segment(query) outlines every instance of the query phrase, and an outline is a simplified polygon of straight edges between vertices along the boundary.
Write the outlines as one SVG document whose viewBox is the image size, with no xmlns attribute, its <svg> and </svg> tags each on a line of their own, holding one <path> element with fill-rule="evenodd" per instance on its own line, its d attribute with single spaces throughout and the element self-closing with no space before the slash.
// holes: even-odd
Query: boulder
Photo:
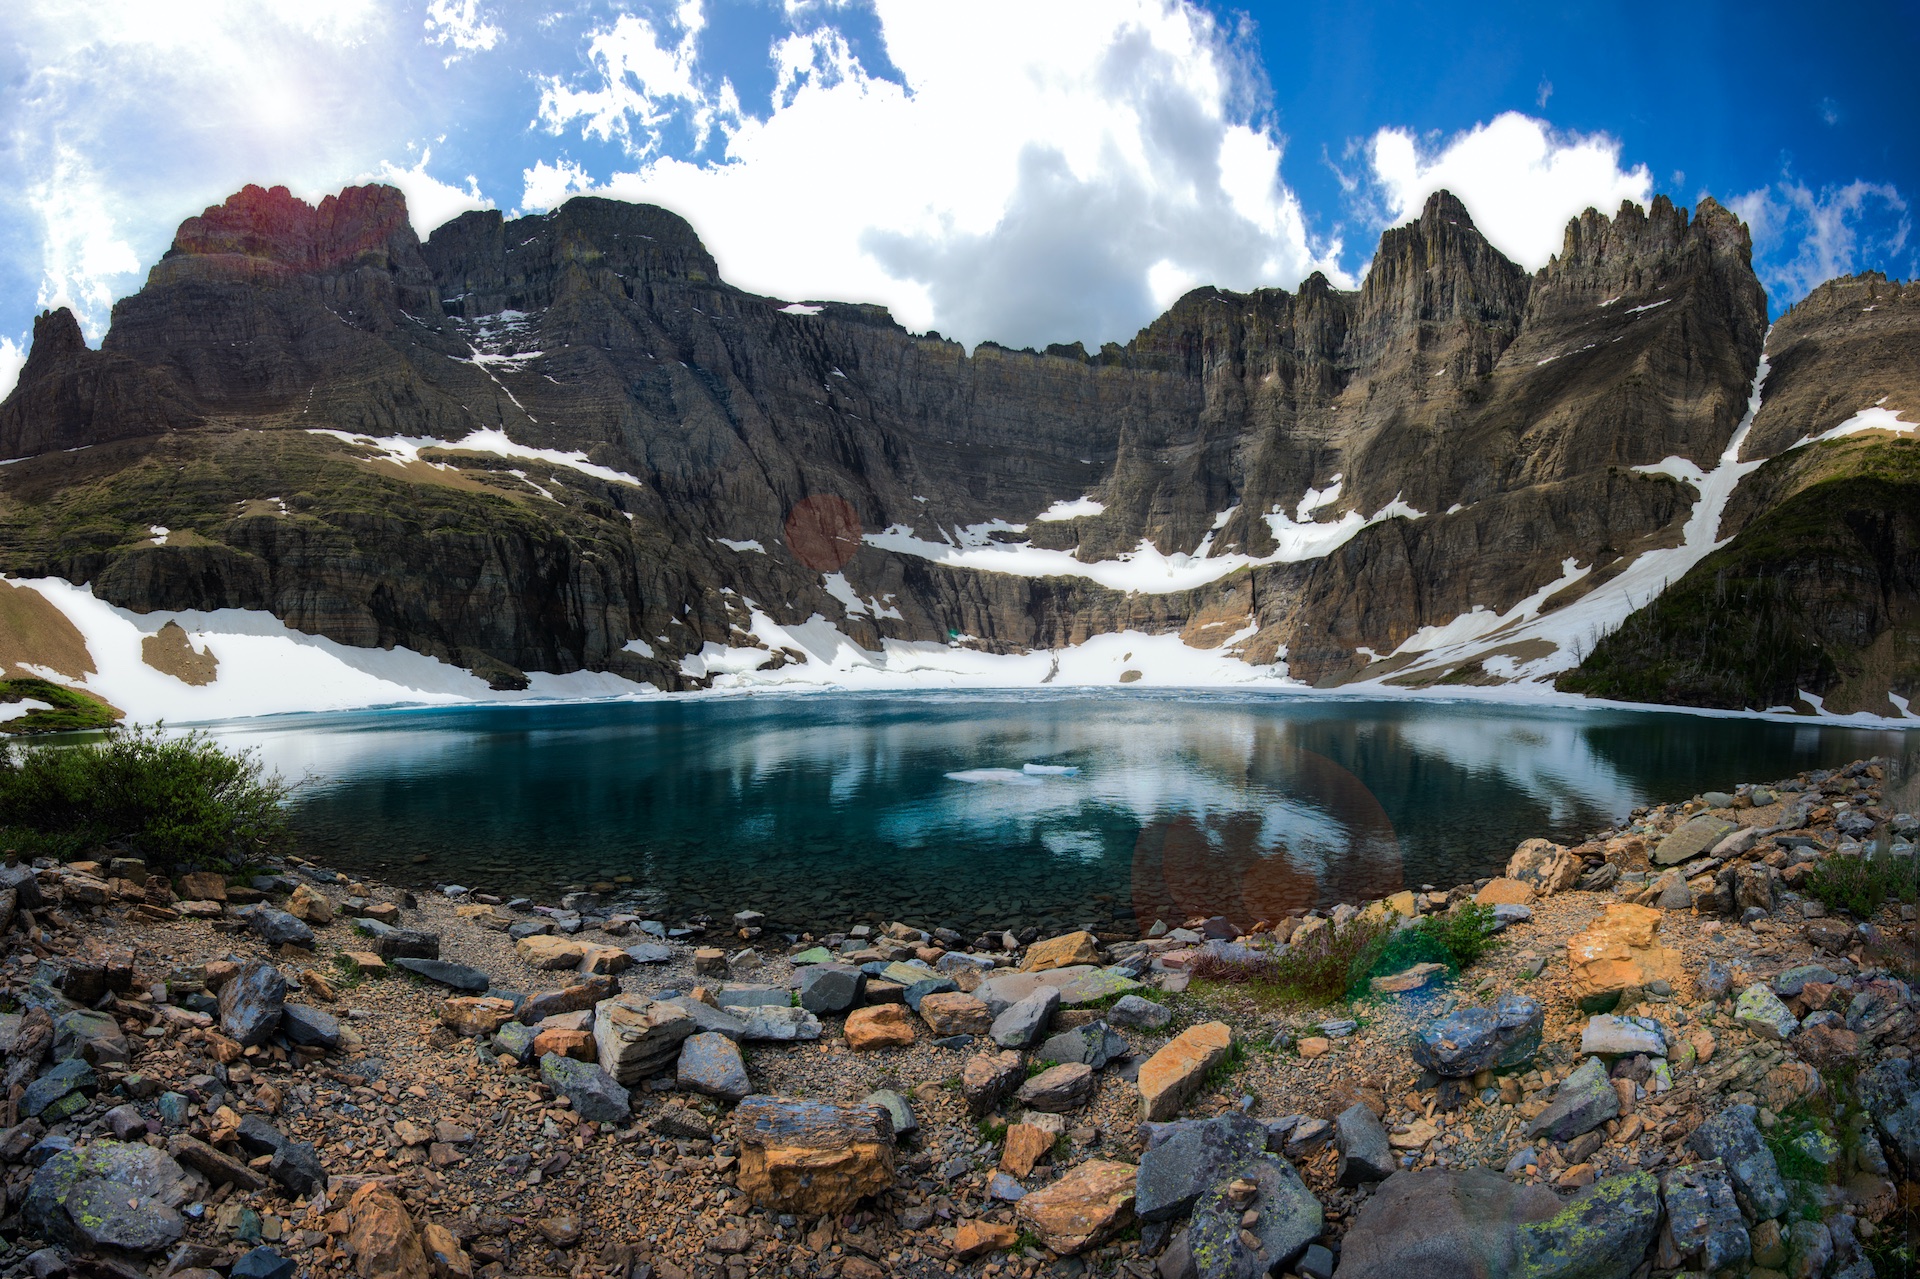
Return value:
<svg viewBox="0 0 1920 1279">
<path fill-rule="evenodd" d="M 342 1046 L 342 1032 L 338 1019 L 312 1006 L 304 1004 L 286 1004 L 283 1009 L 280 1030 L 290 1044 L 298 1046 L 315 1047 L 335 1052 Z"/>
<path fill-rule="evenodd" d="M 182 874 L 178 881 L 179 897 L 189 900 L 225 902 L 228 898 L 226 878 L 217 872 L 199 871 Z M 22 905 L 32 908 L 39 903 L 29 903 L 23 898 Z"/>
<path fill-rule="evenodd" d="M 931 993 L 921 999 L 917 1011 L 935 1036 L 941 1038 L 961 1034 L 984 1036 L 990 1032 L 993 1019 L 986 1004 L 973 996 L 957 991 Z"/>
<path fill-rule="evenodd" d="M 720 986 L 714 993 L 714 1001 L 720 1007 L 736 1011 L 762 1007 L 792 1007 L 792 993 L 784 987 L 758 984 L 731 983 Z"/>
<path fill-rule="evenodd" d="M 740 1154 L 738 1187 L 755 1202 L 770 1211 L 812 1216 L 851 1211 L 860 1199 L 883 1191 L 892 1185 L 894 1137 L 888 1112 L 878 1106 L 846 1107 L 761 1095 L 744 1098 L 733 1114 Z"/>
<path fill-rule="evenodd" d="M 575 1113 L 585 1120 L 596 1123 L 624 1123 L 631 1115 L 630 1093 L 600 1066 L 550 1053 L 540 1057 L 541 1079 L 557 1094 L 568 1098 Z"/>
<path fill-rule="evenodd" d="M 1335 1144 L 1339 1154 L 1337 1177 L 1339 1185 L 1350 1187 L 1386 1179 L 1398 1170 L 1398 1159 L 1389 1143 L 1388 1135 L 1379 1118 L 1365 1104 L 1355 1103 L 1335 1119 Z"/>
<path fill-rule="evenodd" d="M 1012 1247 L 1018 1238 L 1019 1231 L 1012 1224 L 996 1223 L 975 1219 L 961 1222 L 955 1230 L 952 1249 L 956 1258 L 962 1261 L 973 1260 L 990 1252 L 1001 1251 Z"/>
<path fill-rule="evenodd" d="M 531 1048 L 532 1055 L 536 1057 L 552 1054 L 590 1062 L 597 1062 L 597 1049 L 590 1031 L 561 1025 L 544 1024 L 535 1034 Z"/>
<path fill-rule="evenodd" d="M 314 943 L 314 934 L 308 924 L 286 911 L 263 906 L 247 908 L 245 917 L 248 927 L 270 945 L 291 945 L 311 949 Z"/>
<path fill-rule="evenodd" d="M 914 1040 L 914 1030 L 905 1004 L 886 1004 L 857 1009 L 846 1017 L 844 1029 L 848 1047 L 855 1051 L 868 1051 L 911 1046 Z"/>
<path fill-rule="evenodd" d="M 1026 1178 L 1038 1161 L 1049 1154 L 1055 1141 L 1055 1134 L 1039 1126 L 1023 1122 L 1008 1126 L 998 1167 L 1015 1178 Z"/>
<path fill-rule="evenodd" d="M 1735 1020 L 1759 1038 L 1785 1042 L 1799 1029 L 1799 1023 L 1779 997 L 1764 983 L 1755 983 L 1744 990 L 1735 1002 Z"/>
<path fill-rule="evenodd" d="M 416 930 L 398 928 L 370 917 L 357 919 L 354 925 L 355 930 L 370 938 L 374 950 L 382 959 L 390 961 L 406 957 L 437 959 L 441 950 L 438 934 Z"/>
<path fill-rule="evenodd" d="M 1894 1058 L 1882 1062 L 1861 1074 L 1858 1089 L 1862 1101 L 1886 1145 L 1896 1153 L 1911 1176 L 1920 1166 L 1920 1079 L 1916 1079 L 1910 1060 Z"/>
<path fill-rule="evenodd" d="M 1549 896 L 1573 887 L 1579 879 L 1583 866 L 1581 859 L 1573 855 L 1564 847 L 1547 840 L 1535 838 L 1521 843 L 1506 865 L 1505 878 L 1527 883 L 1541 896 Z"/>
<path fill-rule="evenodd" d="M 1286 1272 L 1324 1228 L 1323 1209 L 1291 1164 L 1281 1156 L 1263 1153 L 1228 1169 L 1224 1180 L 1196 1203 L 1186 1238 L 1198 1279 L 1253 1279 Z"/>
<path fill-rule="evenodd" d="M 666 1001 L 682 1009 L 694 1022 L 695 1033 L 711 1032 L 723 1034 L 737 1040 L 743 1039 L 747 1036 L 748 1024 L 746 1018 L 731 1011 L 725 1011 L 688 996 L 676 996 Z"/>
<path fill-rule="evenodd" d="M 859 1004 L 866 985 L 867 975 L 853 966 L 835 963 L 819 963 L 804 968 L 800 977 L 800 995 L 801 1007 L 815 1014 L 843 1013 Z"/>
<path fill-rule="evenodd" d="M 790 1006 L 769 1006 L 763 1005 L 741 1010 L 746 1013 L 740 1039 L 748 1041 L 765 1041 L 788 1042 L 803 1040 L 818 1040 L 823 1029 L 817 1017 L 806 1009 Z"/>
<path fill-rule="evenodd" d="M 124 1064 L 130 1060 L 131 1050 L 119 1022 L 111 1015 L 86 1009 L 74 1009 L 56 1014 L 52 1020 L 54 1035 L 52 1056 L 57 1060 L 80 1058 L 99 1066 Z"/>
<path fill-rule="evenodd" d="M 1580 1050 L 1585 1055 L 1626 1056 L 1642 1054 L 1652 1057 L 1664 1057 L 1667 1052 L 1667 1043 L 1663 1026 L 1651 1018 L 1605 1014 L 1592 1017 L 1583 1029 Z"/>
<path fill-rule="evenodd" d="M 1672 866 L 1694 859 L 1709 851 L 1724 838 L 1738 830 L 1738 824 L 1702 813 L 1677 827 L 1657 845 L 1652 855 L 1653 864 L 1660 866 Z"/>
<path fill-rule="evenodd" d="M 1058 987 L 1042 986 L 999 1013 L 991 1023 L 990 1034 L 995 1043 L 1004 1049 L 1024 1049 L 1034 1043 L 1044 1031 L 1061 1000 Z"/>
<path fill-rule="evenodd" d="M 991 1109 L 1022 1082 L 1025 1073 L 1018 1052 L 1003 1051 L 998 1053 L 981 1053 L 969 1058 L 962 1071 L 962 1095 L 971 1114 L 980 1115 Z"/>
<path fill-rule="evenodd" d="M 454 997 L 443 1001 L 441 1023 L 458 1034 L 469 1037 L 492 1034 L 516 1018 L 512 1000 L 494 997 Z"/>
<path fill-rule="evenodd" d="M 85 1108 L 87 1094 L 98 1088 L 98 1079 L 91 1065 L 82 1058 L 77 1057 L 56 1063 L 27 1086 L 19 1102 L 19 1112 L 23 1116 L 53 1123 Z"/>
<path fill-rule="evenodd" d="M 187 1135 L 177 1134 L 168 1141 L 168 1152 L 182 1165 L 200 1173 L 211 1183 L 217 1185 L 227 1184 L 242 1192 L 256 1192 L 266 1187 L 267 1179 L 244 1163 L 205 1143 Z"/>
<path fill-rule="evenodd" d="M 438 960 L 412 957 L 399 957 L 393 960 L 393 966 L 449 988 L 483 995 L 490 987 L 490 980 L 486 974 L 472 967 Z"/>
<path fill-rule="evenodd" d="M 347 1241 L 352 1250 L 355 1270 L 360 1279 L 434 1279 L 421 1236 L 398 1194 L 381 1180 L 361 1185 L 349 1199 L 346 1210 L 349 1227 Z"/>
<path fill-rule="evenodd" d="M 1680 1267 L 1709 1274 L 1732 1268 L 1744 1268 L 1750 1257 L 1751 1241 L 1727 1169 L 1719 1160 L 1710 1160 L 1669 1170 L 1661 1178 L 1662 1194 L 1668 1218 L 1662 1242 L 1663 1268 Z"/>
<path fill-rule="evenodd" d="M 904 1097 L 890 1089 L 878 1089 L 863 1099 L 863 1104 L 881 1107 L 887 1111 L 896 1141 L 917 1132 L 920 1127 L 910 1106 Z"/>
<path fill-rule="evenodd" d="M 254 1248 L 233 1263 L 229 1271 L 229 1279 L 294 1279 L 297 1268 L 293 1260 L 283 1256 L 272 1248 L 263 1245 Z"/>
<path fill-rule="evenodd" d="M 1756 1124 L 1757 1108 L 1749 1103 L 1729 1107 L 1696 1128 L 1688 1137 L 1687 1145 L 1704 1159 L 1720 1161 L 1741 1200 L 1755 1219 L 1774 1218 L 1786 1210 L 1790 1199 L 1772 1150 L 1766 1145 Z"/>
<path fill-rule="evenodd" d="M 1214 1021 L 1190 1027 L 1155 1053 L 1142 1065 L 1136 1080 L 1142 1103 L 1142 1118 L 1157 1122 L 1172 1118 L 1199 1084 L 1208 1070 L 1226 1056 L 1232 1040 L 1231 1030 L 1225 1023 Z"/>
<path fill-rule="evenodd" d="M 600 1066 L 617 1082 L 624 1086 L 666 1069 L 676 1058 L 682 1042 L 696 1031 L 695 1023 L 685 1010 L 671 1003 L 638 995 L 625 995 L 599 1002 L 595 1007 L 594 1034 Z"/>
<path fill-rule="evenodd" d="M 286 911 L 305 924 L 323 926 L 331 923 L 334 917 L 334 909 L 330 899 L 304 882 L 294 888 L 287 901 Z"/>
<path fill-rule="evenodd" d="M 1626 903 L 1607 905 L 1603 918 L 1567 940 L 1568 956 L 1575 993 L 1582 997 L 1647 986 L 1660 979 L 1676 985 L 1684 978 L 1684 965 L 1679 951 L 1660 945 L 1656 939 L 1662 916 L 1659 910 Z"/>
<path fill-rule="evenodd" d="M 1147 1030 L 1158 1030 L 1167 1025 L 1172 1017 L 1171 1009 L 1137 995 L 1128 994 L 1115 1001 L 1106 1011 L 1106 1021 L 1117 1026 Z"/>
<path fill-rule="evenodd" d="M 32 1233 L 49 1241 L 87 1249 L 114 1249 L 144 1255 L 166 1248 L 183 1236 L 186 1222 L 177 1209 L 193 1197 L 200 1183 L 164 1152 L 144 1144 L 98 1141 L 53 1154 L 31 1177 L 20 1211 L 22 1224 Z"/>
<path fill-rule="evenodd" d="M 1528 1124 L 1527 1133 L 1530 1138 L 1545 1137 L 1554 1142 L 1564 1142 L 1588 1132 L 1620 1114 L 1620 1099 L 1604 1065 L 1595 1057 L 1591 1057 L 1562 1082 L 1551 1103 Z"/>
<path fill-rule="evenodd" d="M 1656 1235 L 1663 1211 L 1657 1182 L 1649 1172 L 1636 1172 L 1596 1182 L 1569 1201 L 1554 1216 L 1520 1226 L 1520 1272 L 1532 1279 L 1629 1279 L 1640 1267 Z"/>
<path fill-rule="evenodd" d="M 571 938 L 542 934 L 522 938 L 515 943 L 516 954 L 524 962 L 537 969 L 549 971 L 578 968 L 586 949 L 586 944 Z"/>
<path fill-rule="evenodd" d="M 1135 1168 L 1125 1163 L 1094 1159 L 1077 1166 L 1052 1183 L 1021 1198 L 1015 1206 L 1016 1217 L 1039 1236 L 1042 1242 L 1056 1253 L 1070 1256 L 1096 1245 L 1125 1229 L 1133 1220 Z"/>
<path fill-rule="evenodd" d="M 1081 1063 L 1095 1070 L 1102 1069 L 1111 1062 L 1130 1055 L 1131 1049 L 1127 1041 L 1102 1022 L 1097 1021 L 1052 1036 L 1043 1042 L 1035 1052 L 1035 1057 L 1042 1061 Z"/>
<path fill-rule="evenodd" d="M 1536 999 L 1505 993 L 1492 1008 L 1477 1007 L 1460 1010 L 1416 1030 L 1411 1048 L 1417 1064 L 1445 1078 L 1467 1078 L 1483 1070 L 1502 1070 L 1529 1062 L 1539 1046 L 1544 1027 L 1544 1010 Z"/>
<path fill-rule="evenodd" d="M 1034 943 L 1028 950 L 1020 967 L 1022 972 L 1036 972 L 1076 965 L 1098 965 L 1097 939 L 1090 933 L 1082 930 Z"/>
<path fill-rule="evenodd" d="M 1560 1199 L 1545 1186 L 1512 1182 L 1504 1176 L 1479 1170 L 1398 1172 L 1384 1181 L 1359 1209 L 1343 1239 L 1338 1271 L 1339 1279 L 1493 1279 L 1523 1275 L 1521 1226 L 1553 1218 L 1561 1209 Z"/>
<path fill-rule="evenodd" d="M 276 967 L 256 960 L 242 961 L 238 972 L 222 986 L 219 997 L 220 1024 L 225 1033 L 245 1047 L 258 1045 L 266 1041 L 279 1027 L 285 1004 L 288 983 Z"/>
<path fill-rule="evenodd" d="M 681 1087 L 731 1102 L 737 1102 L 751 1093 L 752 1088 L 740 1050 L 731 1038 L 717 1033 L 705 1032 L 689 1036 L 682 1044 L 676 1067 L 676 1080 Z"/>
<path fill-rule="evenodd" d="M 519 1010 L 520 1019 L 530 1025 L 555 1015 L 593 1009 L 600 1001 L 615 997 L 619 992 L 619 983 L 613 976 L 589 975 L 578 982 L 558 990 L 539 992 L 527 998 Z"/>
<path fill-rule="evenodd" d="M 1477 904 L 1485 906 L 1527 906 L 1538 894 L 1534 885 L 1525 881 L 1498 876 L 1480 889 L 1473 898 Z"/>
<path fill-rule="evenodd" d="M 1050 1113 L 1063 1113 L 1084 1106 L 1092 1097 L 1097 1083 L 1094 1068 L 1082 1063 L 1070 1062 L 1054 1066 L 1026 1080 L 1016 1092 L 1016 1100 L 1028 1109 Z"/>
<path fill-rule="evenodd" d="M 1264 1123 L 1237 1110 L 1215 1118 L 1163 1126 L 1167 1130 L 1150 1132 L 1148 1148 L 1141 1155 L 1138 1170 L 1135 1211 L 1142 1221 L 1155 1222 L 1175 1219 L 1189 1213 L 1200 1197 L 1226 1177 L 1228 1169 L 1266 1151 L 1269 1137 Z"/>
<path fill-rule="evenodd" d="M 534 1058 L 533 1047 L 537 1034 L 532 1028 L 514 1019 L 503 1024 L 493 1033 L 492 1049 L 495 1053 L 507 1055 L 524 1066 Z"/>
</svg>

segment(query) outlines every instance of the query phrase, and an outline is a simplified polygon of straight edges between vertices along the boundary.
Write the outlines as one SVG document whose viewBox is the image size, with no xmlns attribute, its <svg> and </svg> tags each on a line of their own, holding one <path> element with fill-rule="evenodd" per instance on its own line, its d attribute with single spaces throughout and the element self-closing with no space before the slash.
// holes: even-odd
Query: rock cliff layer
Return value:
<svg viewBox="0 0 1920 1279">
<path fill-rule="evenodd" d="M 718 669 L 804 660 L 769 648 L 766 626 L 822 617 L 865 649 L 912 640 L 1004 652 L 1064 647 L 1116 630 L 1165 632 L 1315 681 L 1443 678 L 1430 638 L 1461 616 L 1517 617 L 1563 580 L 1589 596 L 1648 553 L 1682 546 L 1697 497 L 1686 470 L 1713 471 L 1743 418 L 1767 323 L 1744 226 L 1710 200 L 1690 215 L 1664 199 L 1570 223 L 1562 253 L 1531 277 L 1488 244 L 1457 199 L 1438 193 L 1413 223 L 1387 231 L 1362 289 L 1345 294 L 1316 274 L 1295 291 L 1196 289 L 1124 346 L 1016 351 L 908 333 L 877 307 L 764 299 L 726 285 L 691 226 L 666 210 L 583 197 L 537 218 L 470 212 L 418 241 L 397 190 L 354 187 L 310 207 L 279 188 L 250 187 L 186 223 L 142 290 L 119 303 L 101 349 L 89 350 L 66 312 L 43 315 L 18 386 L 1 408 L 0 495 L 0 571 L 78 580 L 128 610 L 254 608 L 348 645 L 415 648 L 510 683 L 526 671 L 606 670 L 678 689 Z M 1788 319 L 1806 329 L 1744 447 L 1766 457 L 1806 421 L 1852 403 L 1815 359 L 1845 362 L 1866 340 L 1891 395 L 1914 362 L 1912 329 L 1840 322 L 1859 286 L 1836 284 Z M 1547 677 L 1577 660 L 1565 639 L 1511 653 L 1510 676 Z"/>
</svg>

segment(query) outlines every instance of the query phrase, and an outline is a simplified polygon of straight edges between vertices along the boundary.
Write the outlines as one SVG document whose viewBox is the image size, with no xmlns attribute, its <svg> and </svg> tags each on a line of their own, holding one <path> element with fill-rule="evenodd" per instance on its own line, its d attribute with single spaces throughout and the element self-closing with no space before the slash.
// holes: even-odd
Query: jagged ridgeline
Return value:
<svg viewBox="0 0 1920 1279">
<path fill-rule="evenodd" d="M 1178 651 L 1318 684 L 1530 681 L 1631 698 L 1760 707 L 1815 693 L 1832 709 L 1893 713 L 1920 680 L 1913 421 L 1920 418 L 1920 289 L 1869 275 L 1826 284 L 1769 330 L 1745 226 L 1710 199 L 1689 215 L 1665 199 L 1575 219 L 1552 263 L 1531 275 L 1492 248 L 1450 194 L 1386 234 L 1357 293 L 1312 275 L 1297 291 L 1195 289 L 1126 344 L 1017 351 L 906 332 L 878 306 L 766 299 L 729 286 L 687 222 L 660 208 L 582 197 L 537 218 L 470 212 L 418 240 L 398 190 L 368 185 L 310 204 L 254 186 L 185 223 L 141 290 L 120 302 L 97 351 L 64 309 L 40 316 L 20 383 L 1 409 L 0 474 L 0 573 L 73 582 L 133 613 L 246 608 L 352 647 L 415 649 L 512 688 L 532 672 L 602 671 L 671 690 L 827 661 L 831 652 L 1044 654 L 1119 633 L 1179 638 Z M 47 659 L 0 649 L 0 678 Z"/>
</svg>

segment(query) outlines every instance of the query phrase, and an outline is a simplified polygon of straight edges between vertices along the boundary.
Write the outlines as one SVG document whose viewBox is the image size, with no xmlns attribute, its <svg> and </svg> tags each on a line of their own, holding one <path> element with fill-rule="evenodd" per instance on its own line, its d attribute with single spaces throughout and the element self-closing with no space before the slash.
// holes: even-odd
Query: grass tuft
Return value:
<svg viewBox="0 0 1920 1279">
<path fill-rule="evenodd" d="M 1920 894 L 1920 859 L 1912 856 L 1899 857 L 1884 852 L 1857 856 L 1831 854 L 1821 859 L 1803 880 L 1803 893 L 1819 901 L 1830 911 L 1845 911 L 1863 920 L 1869 919 L 1890 899 L 1913 905 Z"/>
</svg>

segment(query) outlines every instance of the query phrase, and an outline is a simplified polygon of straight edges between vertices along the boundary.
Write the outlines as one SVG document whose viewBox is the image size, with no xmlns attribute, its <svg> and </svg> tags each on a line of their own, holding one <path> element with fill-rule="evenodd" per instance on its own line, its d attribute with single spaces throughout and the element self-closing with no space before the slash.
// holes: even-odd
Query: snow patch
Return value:
<svg viewBox="0 0 1920 1279">
<path fill-rule="evenodd" d="M 1900 410 L 1888 409 L 1877 405 L 1862 410 L 1838 425 L 1816 436 L 1802 438 L 1789 448 L 1795 448 L 1826 442 L 1869 431 L 1884 431 L 1899 435 L 1914 435 L 1920 428 L 1920 424 L 1903 421 Z"/>
<path fill-rule="evenodd" d="M 27 698 L 14 702 L 0 704 L 0 724 L 23 717 L 37 710 L 50 710 L 54 709 L 51 705 L 31 698 Z"/>
<path fill-rule="evenodd" d="M 655 655 L 655 651 L 651 644 L 642 639 L 635 638 L 623 645 L 621 651 L 634 653 L 645 658 L 652 659 Z"/>
<path fill-rule="evenodd" d="M 1309 520 L 1310 513 L 1338 501 L 1343 482 L 1343 474 L 1335 474 L 1324 489 L 1309 488 L 1298 504 L 1295 516 L 1296 520 L 1303 523 Z"/>
<path fill-rule="evenodd" d="M 1697 490 L 1705 478 L 1705 473 L 1690 459 L 1677 456 L 1671 456 L 1655 464 L 1637 466 L 1631 469 L 1640 474 L 1662 475 L 1694 486 Z"/>
<path fill-rule="evenodd" d="M 1662 299 L 1636 307 L 1627 308 L 1627 313 L 1634 314 L 1647 312 L 1669 303 L 1673 299 Z"/>
<path fill-rule="evenodd" d="M 170 534 L 171 530 L 165 526 L 153 525 L 148 528 L 150 536 L 149 540 L 151 545 L 160 546 L 166 545 Z"/>
<path fill-rule="evenodd" d="M 806 304 L 795 302 L 777 309 L 780 313 L 789 315 L 804 316 L 817 315 L 823 310 L 822 306 Z"/>
<path fill-rule="evenodd" d="M 1076 499 L 1057 501 L 1045 511 L 1033 518 L 1035 522 L 1054 522 L 1101 515 L 1105 509 L 1105 504 L 1088 495 Z"/>
<path fill-rule="evenodd" d="M 726 538 L 713 538 L 712 540 L 738 553 L 754 553 L 767 554 L 766 550 L 762 543 L 756 539 L 737 540 Z"/>
<path fill-rule="evenodd" d="M 492 428 L 479 429 L 456 441 L 410 436 L 375 437 L 326 428 L 308 428 L 308 433 L 332 437 L 355 447 L 374 450 L 385 460 L 406 464 L 422 462 L 446 470 L 457 469 L 448 464 L 428 461 L 420 456 L 423 449 L 475 452 L 508 458 L 543 462 L 573 470 L 607 481 L 644 487 L 644 481 L 634 475 L 592 463 L 583 452 L 535 448 L 512 441 L 503 430 Z"/>
</svg>

